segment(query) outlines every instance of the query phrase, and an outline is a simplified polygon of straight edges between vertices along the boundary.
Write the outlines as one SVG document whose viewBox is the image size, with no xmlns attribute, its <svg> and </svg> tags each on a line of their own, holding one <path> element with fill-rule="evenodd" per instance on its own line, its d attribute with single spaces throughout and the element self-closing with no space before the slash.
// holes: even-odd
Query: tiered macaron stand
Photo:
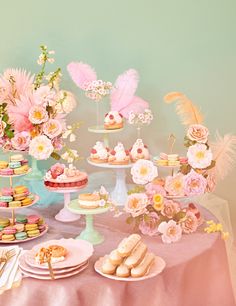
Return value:
<svg viewBox="0 0 236 306">
<path fill-rule="evenodd" d="M 40 199 L 38 195 L 35 194 L 31 194 L 34 195 L 34 199 L 32 203 L 26 206 L 16 207 L 0 207 L 0 211 L 4 211 L 11 212 L 11 220 L 12 224 L 10 225 L 14 225 L 15 223 L 16 218 L 15 217 L 15 210 L 25 209 L 36 204 L 39 200 Z M 0 240 L 0 244 L 9 244 L 25 242 L 31 240 L 38 238 L 44 235 L 48 230 L 48 226 L 46 224 L 45 226 L 45 230 L 38 235 L 39 236 L 32 237 L 22 240 L 6 241 Z M 10 183 L 10 187 L 13 188 L 13 178 L 25 176 L 31 172 L 31 168 L 29 168 L 29 170 L 25 173 L 14 175 L 16 174 L 10 175 L 0 175 L 0 177 L 5 178 L 9 178 Z"/>
<path fill-rule="evenodd" d="M 77 213 L 78 214 L 73 213 L 69 210 L 68 209 L 68 205 L 71 201 L 71 195 L 72 193 L 76 193 L 81 189 L 86 187 L 88 185 L 84 185 L 80 187 L 76 187 L 68 188 L 70 187 L 64 188 L 55 188 L 47 186 L 44 187 L 48 189 L 48 191 L 64 194 L 64 207 L 59 211 L 55 217 L 56 220 L 62 222 L 72 222 L 80 219 L 80 215 Z"/>
<path fill-rule="evenodd" d="M 86 209 L 80 208 L 79 204 L 77 199 L 72 201 L 67 205 L 68 210 L 76 214 L 85 215 L 86 225 L 85 229 L 81 232 L 79 236 L 75 238 L 78 239 L 86 240 L 95 245 L 102 243 L 104 241 L 104 237 L 94 228 L 94 222 L 93 224 L 94 219 L 93 216 L 97 214 L 101 214 L 106 212 L 111 208 L 107 205 L 103 207 L 99 207 L 94 209 Z"/>
</svg>

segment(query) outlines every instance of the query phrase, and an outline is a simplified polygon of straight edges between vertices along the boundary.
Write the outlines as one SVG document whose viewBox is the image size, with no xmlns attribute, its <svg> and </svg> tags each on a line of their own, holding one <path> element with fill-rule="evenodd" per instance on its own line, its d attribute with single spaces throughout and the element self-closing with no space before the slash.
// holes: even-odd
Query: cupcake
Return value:
<svg viewBox="0 0 236 306">
<path fill-rule="evenodd" d="M 148 149 L 146 145 L 144 145 L 142 139 L 137 139 L 136 141 L 130 150 L 130 157 L 132 162 L 135 162 L 140 159 L 146 159 L 146 160 L 150 159 L 150 157 Z"/>
<path fill-rule="evenodd" d="M 110 149 L 106 148 L 103 142 L 97 141 L 96 143 L 91 150 L 90 155 L 90 160 L 95 163 L 104 163 L 108 162 L 109 150 Z"/>
<path fill-rule="evenodd" d="M 105 115 L 104 124 L 104 128 L 110 130 L 119 129 L 123 127 L 123 118 L 122 114 L 121 114 L 117 111 L 110 111 Z"/>
<path fill-rule="evenodd" d="M 119 141 L 116 147 L 111 151 L 108 159 L 109 164 L 118 165 L 122 165 L 129 164 L 130 160 L 129 153 L 129 151 L 124 149 L 124 145 L 120 142 Z"/>
</svg>

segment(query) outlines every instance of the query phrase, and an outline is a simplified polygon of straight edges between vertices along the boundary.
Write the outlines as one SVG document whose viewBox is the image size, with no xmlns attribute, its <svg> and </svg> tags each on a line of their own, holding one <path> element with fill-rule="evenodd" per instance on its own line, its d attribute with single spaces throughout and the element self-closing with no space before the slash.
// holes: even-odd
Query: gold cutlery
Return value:
<svg viewBox="0 0 236 306">
<path fill-rule="evenodd" d="M 51 279 L 54 280 L 55 278 L 51 263 L 51 258 L 49 257 L 47 262 L 48 264 L 48 266 L 50 274 Z"/>
<path fill-rule="evenodd" d="M 12 250 L 9 250 L 5 252 L 3 250 L 3 254 L 1 256 L 0 260 L 1 264 L 3 261 L 3 264 L 1 268 L 0 269 L 0 277 L 1 277 L 4 271 L 5 267 L 7 263 L 12 257 L 16 255 L 15 249 L 10 249 Z"/>
</svg>

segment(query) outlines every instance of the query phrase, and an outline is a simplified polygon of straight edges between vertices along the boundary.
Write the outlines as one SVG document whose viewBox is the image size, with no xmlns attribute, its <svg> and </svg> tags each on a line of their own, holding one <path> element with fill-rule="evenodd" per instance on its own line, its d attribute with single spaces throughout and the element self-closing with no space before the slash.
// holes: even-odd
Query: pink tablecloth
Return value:
<svg viewBox="0 0 236 306">
<path fill-rule="evenodd" d="M 92 267 L 98 258 L 117 246 L 118 242 L 130 232 L 131 228 L 124 222 L 125 216 L 114 219 L 110 213 L 102 215 L 96 216 L 96 225 L 104 235 L 106 240 L 103 244 L 95 247 L 95 251 L 88 268 L 80 274 L 71 278 L 54 281 L 41 281 L 29 278 L 24 279 L 20 287 L 4 293 L 0 298 L 0 305 L 15 306 L 26 306 L 30 305 L 51 306 L 140 306 L 153 306 L 235 306 L 229 272 L 225 246 L 218 233 L 209 235 L 200 231 L 192 235 L 185 235 L 180 242 L 169 245 L 163 244 L 159 237 L 142 237 L 152 251 L 165 259 L 167 266 L 163 272 L 155 278 L 141 282 L 128 283 L 120 281 L 112 281 L 97 274 Z M 53 217 L 59 208 L 57 205 L 43 210 L 37 209 L 39 213 L 45 216 L 50 226 L 48 234 L 38 240 L 21 244 L 26 249 L 39 242 L 55 238 L 67 237 L 75 237 L 81 230 L 84 225 L 84 220 L 66 224 L 55 221 Z M 207 218 L 214 218 L 204 208 L 204 213 Z M 27 209 L 28 214 L 36 210 Z"/>
</svg>

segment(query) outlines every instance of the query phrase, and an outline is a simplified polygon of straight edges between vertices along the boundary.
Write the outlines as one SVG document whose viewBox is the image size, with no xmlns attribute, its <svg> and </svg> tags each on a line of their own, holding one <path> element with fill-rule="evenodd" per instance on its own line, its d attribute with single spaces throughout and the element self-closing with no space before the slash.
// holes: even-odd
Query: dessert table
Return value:
<svg viewBox="0 0 236 306">
<path fill-rule="evenodd" d="M 150 306 L 231 306 L 235 305 L 229 272 L 225 243 L 218 233 L 206 234 L 200 230 L 190 235 L 186 235 L 177 243 L 168 245 L 162 243 L 160 237 L 143 236 L 144 242 L 148 245 L 149 249 L 164 259 L 167 265 L 164 271 L 154 278 L 139 282 L 126 282 L 110 280 L 99 275 L 94 270 L 93 265 L 98 258 L 116 247 L 119 241 L 131 232 L 131 227 L 125 223 L 126 214 L 114 219 L 112 211 L 96 216 L 95 223 L 105 238 L 104 243 L 94 246 L 95 251 L 90 261 L 89 267 L 81 273 L 70 278 L 53 281 L 43 281 L 30 278 L 24 278 L 20 287 L 5 292 L 0 296 L 1 305 L 13 305 L 22 306 L 33 305 L 56 306 L 78 305 L 85 306 L 143 306 L 146 302 Z M 38 243 L 52 239 L 77 237 L 78 229 L 83 230 L 85 223 L 84 219 L 65 224 L 59 222 L 54 219 L 55 212 L 60 208 L 57 204 L 48 208 L 27 209 L 28 214 L 30 210 L 44 216 L 47 223 L 50 227 L 48 233 L 39 239 Z M 35 241 L 20 244 L 25 249 L 29 249 L 37 243 Z M 201 208 L 207 218 L 215 220 L 214 216 L 204 208 Z"/>
</svg>

